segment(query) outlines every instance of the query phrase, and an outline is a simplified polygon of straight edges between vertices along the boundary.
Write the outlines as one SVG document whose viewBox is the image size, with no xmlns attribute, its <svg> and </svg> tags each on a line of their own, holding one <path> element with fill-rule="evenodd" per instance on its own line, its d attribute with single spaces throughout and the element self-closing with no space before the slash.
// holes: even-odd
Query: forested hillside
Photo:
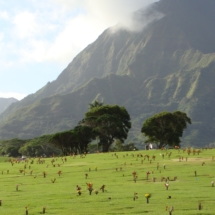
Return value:
<svg viewBox="0 0 215 215">
<path fill-rule="evenodd" d="M 115 26 L 108 29 L 101 34 L 96 41 L 88 46 L 76 56 L 55 81 L 49 83 L 35 93 L 12 105 L 1 115 L 0 128 L 0 137 L 4 139 L 17 137 L 22 138 L 30 138 L 73 128 L 83 117 L 88 108 L 88 104 L 96 99 L 106 104 L 115 104 L 126 107 L 132 119 L 132 128 L 129 134 L 129 141 L 139 144 L 144 141 L 140 130 L 145 119 L 161 111 L 171 111 L 178 110 L 186 112 L 192 120 L 192 124 L 185 133 L 182 144 L 198 146 L 203 146 L 214 142 L 215 114 L 213 110 L 215 99 L 213 95 L 215 86 L 215 30 L 214 26 L 215 14 L 215 0 L 162 0 L 151 5 L 148 9 L 137 11 L 134 15 L 136 22 L 143 23 L 150 17 L 151 22 L 145 27 L 138 31 L 131 31 Z"/>
</svg>

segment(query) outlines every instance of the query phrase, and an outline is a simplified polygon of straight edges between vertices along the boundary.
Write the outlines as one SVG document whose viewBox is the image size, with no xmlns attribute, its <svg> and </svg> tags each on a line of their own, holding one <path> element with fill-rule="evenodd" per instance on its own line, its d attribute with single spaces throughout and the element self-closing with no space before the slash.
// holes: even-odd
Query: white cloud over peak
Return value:
<svg viewBox="0 0 215 215">
<path fill-rule="evenodd" d="M 89 44 L 93 42 L 105 29 L 114 25 L 121 21 L 126 20 L 127 26 L 130 21 L 127 17 L 128 17 L 130 13 L 155 1 L 156 0 L 132 0 L 134 1 L 126 0 L 101 0 L 97 1 L 93 0 L 50 0 L 46 2 L 32 0 L 33 4 L 31 9 L 30 7 L 17 10 L 13 16 L 12 23 L 13 25 L 10 32 L 12 32 L 10 44 L 12 52 L 17 56 L 17 60 L 21 63 L 32 62 L 40 62 L 53 61 L 61 63 L 68 63 L 82 50 Z M 1 12 L 2 16 L 7 17 L 9 16 L 7 12 Z"/>
<path fill-rule="evenodd" d="M 95 41 L 100 34 L 106 29 L 122 21 L 129 23 L 127 17 L 133 12 L 157 0 L 68 0 L 31 0 L 29 1 L 15 1 L 12 5 L 9 1 L 3 4 L 0 0 L 0 23 L 1 27 L 0 32 L 0 55 L 1 59 L 0 64 L 1 68 L 0 73 L 0 79 L 4 80 L 8 77 L 9 82 L 7 84 L 2 81 L 0 84 L 0 92 L 4 85 L 7 90 L 10 83 L 13 90 L 14 84 L 10 77 L 19 77 L 20 89 L 26 87 L 26 92 L 34 93 L 29 89 L 29 85 L 23 84 L 26 76 L 31 77 L 30 73 L 38 68 L 37 76 L 45 77 L 44 72 L 48 70 L 47 65 L 51 65 L 51 72 L 46 73 L 54 75 L 40 83 L 56 80 L 56 74 L 60 74 L 61 71 L 56 71 L 52 68 L 65 68 L 79 52 L 83 50 L 86 46 Z M 32 76 L 32 80 L 25 80 L 29 83 L 36 86 L 35 77 Z M 41 69 L 43 66 L 47 69 Z"/>
</svg>

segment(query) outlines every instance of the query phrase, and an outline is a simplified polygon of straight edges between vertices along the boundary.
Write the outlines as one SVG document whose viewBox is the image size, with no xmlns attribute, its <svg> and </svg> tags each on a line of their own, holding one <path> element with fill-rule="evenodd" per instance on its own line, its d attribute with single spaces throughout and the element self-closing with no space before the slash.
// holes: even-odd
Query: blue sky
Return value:
<svg viewBox="0 0 215 215">
<path fill-rule="evenodd" d="M 34 93 L 46 84 L 47 82 L 55 80 L 59 75 L 79 52 L 83 50 L 86 46 L 96 40 L 99 35 L 107 28 L 116 24 L 122 20 L 127 20 L 128 14 L 157 0 L 6 0 L 0 0 L 0 93 L 0 97 L 8 98 L 13 97 L 19 100 L 30 94 Z"/>
</svg>

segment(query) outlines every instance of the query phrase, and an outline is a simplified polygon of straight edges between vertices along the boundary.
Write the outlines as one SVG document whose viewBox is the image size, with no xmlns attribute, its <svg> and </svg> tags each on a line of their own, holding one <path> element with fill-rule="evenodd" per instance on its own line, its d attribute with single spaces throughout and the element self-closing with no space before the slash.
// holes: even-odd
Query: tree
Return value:
<svg viewBox="0 0 215 215">
<path fill-rule="evenodd" d="M 96 138 L 96 135 L 92 128 L 87 126 L 82 126 L 78 125 L 80 126 L 76 126 L 73 131 L 74 131 L 76 135 L 76 139 L 77 147 L 79 151 L 79 153 L 83 153 L 87 152 L 87 148 L 89 143 L 94 139 Z"/>
<path fill-rule="evenodd" d="M 20 147 L 22 147 L 27 141 L 28 140 L 23 140 L 15 138 L 14 139 L 8 140 L 4 140 L 0 141 L 0 154 L 14 157 L 18 157 L 22 155 L 19 152 Z"/>
<path fill-rule="evenodd" d="M 60 151 L 56 146 L 55 148 L 52 144 L 48 143 L 49 139 L 50 139 L 51 135 L 44 135 L 27 141 L 19 150 L 19 153 L 23 154 L 21 155 L 31 156 L 29 157 L 46 156 L 51 156 L 52 154 L 59 155 L 60 155 Z"/>
<path fill-rule="evenodd" d="M 9 146 L 6 150 L 6 155 L 7 153 L 8 157 L 17 157 L 22 155 L 18 152 L 18 150 L 19 148 L 14 146 Z"/>
<path fill-rule="evenodd" d="M 61 132 L 57 133 L 52 135 L 49 141 L 51 143 L 57 147 L 60 148 L 63 154 L 66 155 L 70 153 L 76 153 L 74 154 L 81 153 L 79 154 L 87 152 L 87 147 L 90 142 L 96 137 L 92 130 L 92 128 L 85 126 L 79 126 L 81 125 L 77 126 L 72 130 Z"/>
<path fill-rule="evenodd" d="M 144 142 L 152 142 L 157 144 L 158 148 L 162 148 L 166 146 L 166 145 L 173 146 L 179 146 L 180 142 L 180 137 L 182 137 L 184 129 L 186 129 L 188 123 L 191 124 L 191 120 L 186 114 L 186 113 L 178 111 L 176 111 L 172 113 L 168 112 L 162 112 L 153 116 L 153 117 L 147 119 L 143 124 L 141 131 L 147 138 L 148 139 Z"/>
<path fill-rule="evenodd" d="M 135 147 L 134 143 L 131 142 L 127 144 L 122 145 L 124 144 L 119 140 L 117 140 L 116 139 L 115 144 L 113 148 L 113 151 L 130 151 L 139 150 Z"/>
<path fill-rule="evenodd" d="M 49 143 L 50 143 L 61 149 L 63 155 L 68 155 L 70 153 L 77 153 L 78 150 L 77 145 L 77 138 L 75 132 L 70 130 L 71 131 L 66 131 L 57 133 L 52 135 L 49 141 Z"/>
<path fill-rule="evenodd" d="M 116 105 L 111 106 L 109 105 L 103 105 L 101 106 L 97 106 L 92 108 L 86 113 L 85 114 L 85 118 L 78 124 L 87 126 L 93 129 L 93 132 L 95 132 L 99 138 L 99 143 L 102 147 L 103 152 L 108 152 L 109 148 L 116 138 L 123 142 L 127 137 L 128 132 L 131 127 L 130 117 L 127 111 L 124 107 L 120 107 Z"/>
</svg>

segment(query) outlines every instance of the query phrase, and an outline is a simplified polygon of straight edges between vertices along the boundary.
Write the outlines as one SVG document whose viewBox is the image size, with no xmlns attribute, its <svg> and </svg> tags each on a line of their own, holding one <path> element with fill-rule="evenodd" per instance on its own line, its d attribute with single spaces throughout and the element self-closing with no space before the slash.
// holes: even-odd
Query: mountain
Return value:
<svg viewBox="0 0 215 215">
<path fill-rule="evenodd" d="M 160 0 L 144 10 L 139 10 L 133 15 L 137 28 L 128 29 L 117 25 L 104 31 L 95 42 L 87 46 L 83 51 L 79 53 L 55 81 L 49 83 L 35 93 L 11 105 L 0 117 L 0 138 L 30 138 L 73 128 L 83 118 L 89 103 L 96 99 L 107 104 L 116 104 L 125 106 L 131 116 L 132 122 L 132 129 L 129 135 L 129 140 L 139 144 L 144 141 L 140 132 L 142 124 L 146 118 L 161 111 L 171 111 L 178 110 L 185 111 L 192 120 L 192 125 L 186 130 L 183 140 L 184 145 L 204 146 L 215 142 L 214 132 L 215 124 L 215 114 L 213 110 L 215 99 L 213 95 L 215 88 L 215 30 L 214 26 L 215 12 L 215 0 Z"/>
<path fill-rule="evenodd" d="M 4 112 L 11 104 L 17 102 L 18 100 L 14 98 L 0 98 L 0 113 Z"/>
</svg>

